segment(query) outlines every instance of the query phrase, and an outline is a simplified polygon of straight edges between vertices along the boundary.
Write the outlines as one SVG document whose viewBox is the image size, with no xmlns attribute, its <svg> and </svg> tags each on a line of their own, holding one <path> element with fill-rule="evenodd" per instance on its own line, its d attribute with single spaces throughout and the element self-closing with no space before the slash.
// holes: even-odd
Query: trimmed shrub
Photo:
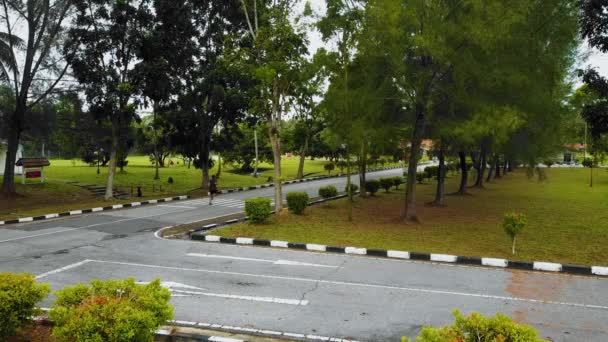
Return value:
<svg viewBox="0 0 608 342">
<path fill-rule="evenodd" d="M 167 180 L 168 184 L 173 184 L 174 182 L 174 181 L 173 177 L 168 177 L 168 182 Z"/>
<path fill-rule="evenodd" d="M 262 223 L 266 221 L 272 214 L 271 200 L 267 198 L 263 197 L 257 197 L 245 200 L 245 210 L 246 214 L 251 222 L 258 223 Z"/>
<path fill-rule="evenodd" d="M 424 172 L 426 176 L 426 178 L 431 179 L 437 176 L 439 168 L 438 166 L 429 166 L 424 169 Z"/>
<path fill-rule="evenodd" d="M 309 195 L 305 192 L 291 192 L 286 195 L 288 209 L 293 213 L 298 215 L 303 213 L 309 202 Z"/>
<path fill-rule="evenodd" d="M 593 159 L 591 158 L 585 158 L 582 162 L 582 164 L 584 167 L 591 168 L 594 166 Z"/>
<path fill-rule="evenodd" d="M 387 194 L 390 190 L 390 188 L 394 186 L 394 179 L 392 178 L 380 178 L 379 181 L 380 185 L 385 191 Z"/>
<path fill-rule="evenodd" d="M 336 163 L 336 166 L 340 169 L 340 173 L 344 173 L 344 169 L 347 168 L 347 162 L 341 160 Z"/>
<path fill-rule="evenodd" d="M 554 165 L 554 161 L 552 160 L 546 160 L 542 163 L 544 164 L 549 168 Z"/>
<path fill-rule="evenodd" d="M 427 177 L 427 174 L 424 172 L 417 172 L 416 175 L 416 179 L 419 184 L 422 184 Z"/>
<path fill-rule="evenodd" d="M 45 298 L 50 291 L 50 286 L 47 284 L 37 284 L 34 275 L 25 273 L 21 274 L 7 273 L 0 273 L 0 340 L 4 340 L 16 333 L 19 328 L 31 322 L 32 318 L 40 314 L 40 309 L 36 307 L 36 304 Z"/>
<path fill-rule="evenodd" d="M 380 188 L 380 181 L 375 179 L 367 181 L 366 180 L 365 189 L 365 190 L 371 194 L 371 195 L 375 195 L 375 194 Z"/>
<path fill-rule="evenodd" d="M 351 192 L 353 193 L 357 192 L 359 190 L 359 186 L 356 184 L 352 183 L 350 184 Z M 348 192 L 348 186 L 345 186 L 345 190 L 344 190 L 347 194 Z"/>
<path fill-rule="evenodd" d="M 400 185 L 404 184 L 404 178 L 400 176 L 396 176 L 392 178 L 393 182 L 393 186 L 395 187 L 395 190 L 398 190 Z"/>
<path fill-rule="evenodd" d="M 528 325 L 516 323 L 509 317 L 503 314 L 498 313 L 493 317 L 487 317 L 475 312 L 465 318 L 457 309 L 452 312 L 456 322 L 451 326 L 438 328 L 430 327 L 424 327 L 421 331 L 421 335 L 415 340 L 418 342 L 471 341 L 482 342 L 492 342 L 496 341 L 509 342 L 540 342 L 545 341 L 538 337 L 538 332 Z"/>
<path fill-rule="evenodd" d="M 330 176 L 331 174 L 331 173 L 335 168 L 335 164 L 331 163 L 327 163 L 329 164 L 325 164 L 324 167 L 325 171 L 327 171 Z"/>
<path fill-rule="evenodd" d="M 527 219 L 525 215 L 520 213 L 509 213 L 505 214 L 503 222 L 503 227 L 508 236 L 512 239 L 512 253 L 515 254 L 515 246 L 516 238 L 523 230 L 527 224 Z"/>
<path fill-rule="evenodd" d="M 158 328 L 173 318 L 173 308 L 169 303 L 171 295 L 168 289 L 162 287 L 158 279 L 146 285 L 136 284 L 134 277 L 122 280 L 91 280 L 90 285 L 82 284 L 70 286 L 55 292 L 57 298 L 49 314 L 51 320 L 54 324 L 53 335 L 57 340 L 66 342 L 77 341 L 126 341 L 147 342 L 152 341 Z"/>
<path fill-rule="evenodd" d="M 338 194 L 338 192 L 335 186 L 334 186 L 328 185 L 330 186 L 326 186 L 319 188 L 319 192 L 318 190 L 319 196 L 320 196 L 325 199 L 331 198 L 337 196 Z"/>
</svg>

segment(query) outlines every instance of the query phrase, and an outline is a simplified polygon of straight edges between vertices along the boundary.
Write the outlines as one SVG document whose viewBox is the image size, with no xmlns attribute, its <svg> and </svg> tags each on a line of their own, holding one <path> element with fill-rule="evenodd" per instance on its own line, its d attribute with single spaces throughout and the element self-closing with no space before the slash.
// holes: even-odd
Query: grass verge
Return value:
<svg viewBox="0 0 608 342">
<path fill-rule="evenodd" d="M 431 201 L 435 190 L 434 184 L 418 185 L 418 205 L 420 224 L 404 224 L 400 218 L 404 203 L 404 192 L 379 193 L 376 197 L 356 198 L 353 223 L 347 220 L 347 204 L 346 199 L 306 209 L 304 217 L 288 214 L 277 216 L 269 224 L 259 225 L 246 223 L 230 226 L 214 231 L 215 235 L 231 237 L 247 237 L 333 245 L 453 254 L 467 256 L 478 256 L 591 265 L 608 265 L 608 220 L 606 208 L 608 204 L 608 172 L 603 169 L 595 171 L 595 185 L 591 189 L 588 184 L 589 169 L 551 169 L 547 171 L 548 181 L 543 183 L 527 179 L 524 171 L 517 171 L 486 185 L 486 189 L 470 189 L 472 196 L 449 196 L 447 208 L 425 207 L 424 203 Z M 500 225 L 505 212 L 523 212 L 528 216 L 529 225 L 519 237 L 516 256 L 511 254 L 509 239 Z M 448 189 L 456 189 L 459 177 L 451 177 L 447 183 Z"/>
</svg>

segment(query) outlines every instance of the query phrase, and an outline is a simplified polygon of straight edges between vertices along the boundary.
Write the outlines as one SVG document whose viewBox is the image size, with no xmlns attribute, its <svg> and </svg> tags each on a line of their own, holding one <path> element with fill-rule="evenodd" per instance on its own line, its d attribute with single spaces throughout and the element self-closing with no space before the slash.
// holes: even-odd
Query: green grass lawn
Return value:
<svg viewBox="0 0 608 342">
<path fill-rule="evenodd" d="M 213 234 L 236 237 L 248 237 L 343 246 L 351 246 L 475 256 L 594 265 L 608 265 L 608 171 L 604 169 L 595 170 L 595 186 L 591 189 L 588 184 L 589 169 L 551 169 L 547 171 L 548 181 L 540 184 L 535 180 L 528 180 L 523 171 L 518 171 L 487 185 L 483 190 L 471 190 L 472 196 L 448 196 L 448 208 L 425 207 L 424 203 L 432 200 L 435 188 L 433 184 L 418 185 L 418 205 L 421 224 L 403 224 L 400 219 L 404 201 L 403 191 L 378 194 L 375 198 L 356 198 L 353 222 L 347 222 L 346 200 L 308 208 L 304 216 L 283 213 L 269 224 L 257 225 L 246 223 L 217 230 Z M 510 241 L 501 227 L 503 213 L 512 211 L 523 212 L 528 216 L 529 225 L 518 239 L 517 254 L 513 256 L 510 250 Z M 456 189 L 459 177 L 451 177 L 448 181 L 448 189 Z"/>
<path fill-rule="evenodd" d="M 90 166 L 79 160 L 70 160 L 52 159 L 50 167 L 45 168 L 46 183 L 21 186 L 21 176 L 16 176 L 18 198 L 0 199 L 0 220 L 4 220 L 76 209 L 80 209 L 131 201 L 116 201 L 106 202 L 92 195 L 84 189 L 67 184 L 73 182 L 100 185 L 104 185 L 107 177 L 107 167 L 102 167 L 98 176 L 96 166 Z M 174 165 L 160 168 L 160 180 L 153 180 L 155 170 L 147 156 L 130 156 L 128 165 L 123 172 L 118 172 L 115 179 L 115 186 L 128 193 L 135 192 L 138 185 L 142 187 L 144 199 L 167 197 L 171 195 L 196 194 L 195 190 L 201 186 L 201 171 L 193 167 L 189 168 L 179 159 L 173 158 Z M 273 165 L 266 163 L 260 163 L 260 176 L 256 177 L 241 173 L 229 166 L 223 166 L 219 186 L 224 189 L 268 183 L 268 176 L 273 176 Z M 284 180 L 296 179 L 299 157 L 284 157 L 282 161 L 282 171 Z M 327 161 L 306 159 L 304 170 L 305 178 L 327 174 L 323 167 Z M 173 177 L 173 184 L 168 183 L 168 177 Z M 210 172 L 217 173 L 217 166 Z"/>
<path fill-rule="evenodd" d="M 127 188 L 134 186 L 142 186 L 145 193 L 155 188 L 162 186 L 164 193 L 183 193 L 200 187 L 202 178 L 201 171 L 193 167 L 189 168 L 179 159 L 173 158 L 174 165 L 160 168 L 160 180 L 154 181 L 154 168 L 147 156 L 130 156 L 128 159 L 129 163 L 122 173 L 118 172 L 115 181 L 117 186 Z M 105 184 L 107 173 L 107 168 L 101 168 L 101 172 L 98 176 L 96 166 L 90 166 L 78 160 L 52 160 L 51 165 L 46 172 L 48 179 L 52 181 L 75 181 L 83 183 L 100 184 Z M 224 166 L 219 184 L 219 188 L 229 188 L 254 185 L 267 183 L 268 177 L 273 175 L 272 164 L 261 163 L 260 167 L 263 172 L 257 178 L 250 175 L 240 173 L 229 166 Z M 292 180 L 297 174 L 298 159 L 296 157 L 290 158 L 285 157 L 282 162 L 283 178 Z M 305 164 L 305 174 L 309 176 L 319 175 L 324 173 L 323 165 L 327 162 L 324 160 L 307 160 Z M 172 177 L 174 181 L 172 185 L 168 183 L 168 177 Z M 215 166 L 211 173 L 217 172 L 217 166 Z"/>
</svg>

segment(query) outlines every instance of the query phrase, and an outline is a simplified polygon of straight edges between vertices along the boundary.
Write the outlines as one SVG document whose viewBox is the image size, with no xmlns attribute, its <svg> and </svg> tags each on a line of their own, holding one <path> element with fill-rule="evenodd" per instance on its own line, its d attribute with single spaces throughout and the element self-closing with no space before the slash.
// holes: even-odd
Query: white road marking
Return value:
<svg viewBox="0 0 608 342">
<path fill-rule="evenodd" d="M 194 209 L 198 209 L 195 207 L 186 206 L 174 205 L 158 205 L 158 207 L 162 207 L 175 208 Z"/>
<path fill-rule="evenodd" d="M 31 235 L 15 238 L 3 240 L 0 240 L 0 244 L 1 243 L 16 241 L 23 240 L 36 237 L 52 235 L 61 233 L 90 228 L 94 227 L 99 226 L 114 224 L 122 222 L 130 221 L 154 217 L 167 215 L 167 213 L 163 213 L 161 214 L 157 214 L 138 217 L 133 218 L 129 218 L 112 221 L 94 224 L 89 225 L 80 227 L 66 229 L 58 231 L 51 232 Z M 60 227 L 53 227 L 56 228 L 62 228 Z"/>
<path fill-rule="evenodd" d="M 179 288 L 197 290 L 206 290 L 203 288 L 201 288 L 193 286 L 175 282 L 169 281 L 165 281 L 161 282 L 161 287 L 164 287 L 168 289 Z M 137 284 L 147 285 L 151 282 L 137 282 Z"/>
<path fill-rule="evenodd" d="M 51 271 L 46 272 L 37 276 L 36 275 L 36 279 L 39 279 L 55 274 L 71 269 L 78 267 L 87 263 L 91 262 L 92 261 L 87 259 L 82 261 L 65 266 Z"/>
<path fill-rule="evenodd" d="M 188 256 L 205 258 L 226 259 L 244 261 L 259 262 L 272 263 L 276 265 L 302 266 L 318 267 L 331 268 L 337 268 L 338 266 L 325 265 L 309 263 L 295 261 L 283 260 L 275 260 L 263 259 L 240 257 L 228 256 L 208 254 L 192 253 L 187 253 Z"/>
<path fill-rule="evenodd" d="M 242 300 L 248 301 L 263 302 L 281 304 L 289 305 L 304 306 L 308 305 L 309 301 L 307 300 L 290 299 L 269 297 L 249 296 L 238 295 L 228 294 L 214 293 L 195 291 L 182 290 L 172 289 L 171 292 L 179 294 L 194 295 L 199 295 L 203 296 Z"/>
<path fill-rule="evenodd" d="M 90 262 L 104 263 L 109 264 L 118 265 L 183 271 L 213 274 L 220 274 L 258 278 L 294 281 L 358 287 L 382 289 L 431 294 L 437 294 L 458 296 L 491 299 L 502 301 L 510 301 L 534 303 L 548 305 L 555 305 L 593 309 L 608 310 L 608 306 L 596 305 L 577 303 L 551 301 L 514 297 L 484 294 L 460 292 L 444 290 L 436 290 L 386 285 L 339 281 L 294 277 L 281 276 L 235 272 L 212 270 L 152 265 L 136 263 L 96 260 L 90 260 Z"/>
</svg>

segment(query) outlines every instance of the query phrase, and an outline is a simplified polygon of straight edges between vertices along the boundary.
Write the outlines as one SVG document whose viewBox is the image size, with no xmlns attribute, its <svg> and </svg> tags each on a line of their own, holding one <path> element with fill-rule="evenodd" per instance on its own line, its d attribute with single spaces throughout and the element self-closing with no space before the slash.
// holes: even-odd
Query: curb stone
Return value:
<svg viewBox="0 0 608 342">
<path fill-rule="evenodd" d="M 3 221 L 0 221 L 0 226 L 38 221 L 62 217 L 74 216 L 96 212 L 108 211 L 113 210 L 142 206 L 153 204 L 184 200 L 191 198 L 188 194 L 179 196 L 157 199 L 113 205 L 88 209 L 74 210 L 58 213 L 49 214 Z"/>
<path fill-rule="evenodd" d="M 548 273 L 558 273 L 588 276 L 608 276 L 608 267 L 596 266 L 573 265 L 545 262 L 536 262 L 515 261 L 504 259 L 461 256 L 390 250 L 361 248 L 357 247 L 346 247 L 294 242 L 248 238 L 243 237 L 229 238 L 205 234 L 203 230 L 191 234 L 191 240 L 239 245 L 259 246 L 302 250 L 325 253 L 332 253 L 367 256 L 401 260 L 407 260 L 426 261 L 438 263 L 458 264 L 472 266 L 481 266 L 494 268 L 536 271 Z"/>
</svg>

